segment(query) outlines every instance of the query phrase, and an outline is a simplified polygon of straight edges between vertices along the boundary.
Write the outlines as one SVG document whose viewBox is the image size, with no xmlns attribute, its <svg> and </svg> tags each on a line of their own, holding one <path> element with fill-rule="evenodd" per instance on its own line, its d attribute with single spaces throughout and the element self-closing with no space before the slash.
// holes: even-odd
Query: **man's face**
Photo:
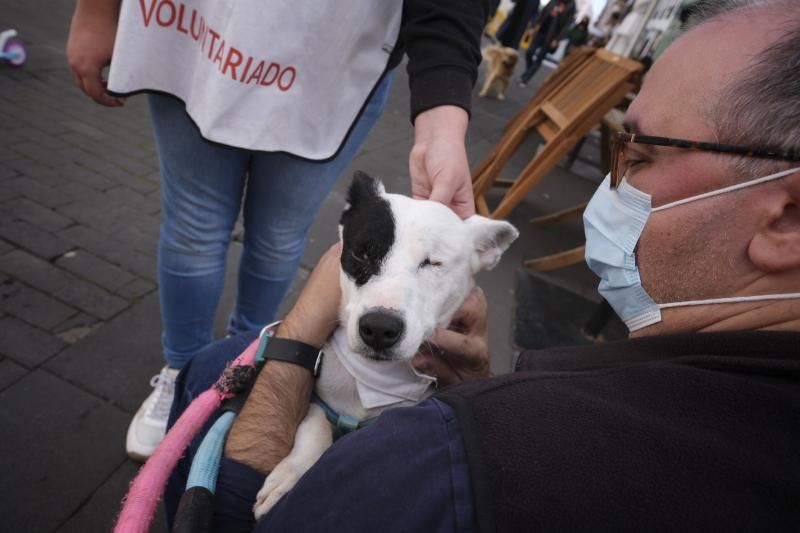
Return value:
<svg viewBox="0 0 800 533">
<path fill-rule="evenodd" d="M 638 245 L 637 260 L 644 287 L 657 303 L 661 303 L 728 296 L 736 289 L 758 280 L 747 260 L 747 247 L 752 236 L 758 200 L 750 189 L 739 192 L 724 194 L 651 214 Z M 721 22 L 713 22 L 697 28 L 677 41 L 652 68 L 640 93 L 626 114 L 626 128 L 635 133 L 712 142 L 716 139 L 707 113 L 725 85 L 768 41 L 768 35 L 760 29 L 765 25 L 738 17 Z M 727 186 L 741 178 L 732 171 L 730 156 L 671 148 L 629 144 L 626 148 L 626 159 L 629 163 L 627 178 L 633 186 L 651 195 L 653 207 Z M 641 330 L 649 334 L 671 330 L 666 312 L 664 322 Z"/>
</svg>

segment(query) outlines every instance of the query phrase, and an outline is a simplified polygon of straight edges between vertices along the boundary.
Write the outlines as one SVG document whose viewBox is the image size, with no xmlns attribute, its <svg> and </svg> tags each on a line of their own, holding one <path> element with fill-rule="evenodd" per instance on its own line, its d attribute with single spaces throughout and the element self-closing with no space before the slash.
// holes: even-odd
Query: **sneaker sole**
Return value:
<svg viewBox="0 0 800 533">
<path fill-rule="evenodd" d="M 128 458 L 134 461 L 142 464 L 146 462 L 149 458 L 149 456 L 142 455 L 135 452 L 126 452 Z"/>
</svg>

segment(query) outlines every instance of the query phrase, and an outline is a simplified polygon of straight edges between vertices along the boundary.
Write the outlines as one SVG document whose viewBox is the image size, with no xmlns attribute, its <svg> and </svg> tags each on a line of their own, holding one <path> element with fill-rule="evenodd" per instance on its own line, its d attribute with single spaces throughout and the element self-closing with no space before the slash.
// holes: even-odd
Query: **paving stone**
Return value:
<svg viewBox="0 0 800 533">
<path fill-rule="evenodd" d="M 110 319 L 121 311 L 129 306 L 128 302 L 91 283 L 81 280 L 74 280 L 72 283 L 54 292 L 54 296 L 85 312 L 104 320 Z"/>
<path fill-rule="evenodd" d="M 125 462 L 124 441 L 129 415 L 76 387 L 40 369 L 23 378 L 0 394 L 0 404 L 14 408 L 0 409 L 0 432 L 3 436 L 4 457 L 13 458 L 13 468 L 6 468 L 0 479 L 0 511 L 4 530 L 25 532 L 52 531 L 74 514 L 87 498 Z"/>
<path fill-rule="evenodd" d="M 151 214 L 156 212 L 160 209 L 159 201 L 155 201 L 151 198 L 140 193 L 123 186 L 119 186 L 108 190 L 105 193 L 108 198 L 117 203 L 140 210 L 145 213 Z"/>
<path fill-rule="evenodd" d="M 0 270 L 10 276 L 23 281 L 45 292 L 53 292 L 66 286 L 73 281 L 73 277 L 57 267 L 22 250 L 15 250 L 0 257 Z"/>
<path fill-rule="evenodd" d="M 129 301 L 134 301 L 145 295 L 150 293 L 156 289 L 156 285 L 148 281 L 140 279 L 136 279 L 115 291 L 115 293 Z"/>
<path fill-rule="evenodd" d="M 56 168 L 67 163 L 68 160 L 61 155 L 58 151 L 47 148 L 35 142 L 24 142 L 13 145 L 12 149 L 18 153 L 52 168 Z"/>
<path fill-rule="evenodd" d="M 26 198 L 22 198 L 4 204 L 6 209 L 15 216 L 47 231 L 57 231 L 73 224 L 73 220 L 63 216 Z"/>
<path fill-rule="evenodd" d="M 82 208 L 93 212 L 106 213 L 119 205 L 115 202 L 113 202 L 101 192 L 103 191 L 77 181 L 68 180 L 56 188 L 64 197 L 68 199 L 68 203 L 74 202 L 77 205 L 78 209 Z M 117 185 L 109 181 L 109 188 Z M 70 216 L 68 212 L 63 214 Z M 79 220 L 82 221 L 87 219 Z"/>
<path fill-rule="evenodd" d="M 96 317 L 94 317 L 82 312 L 80 312 L 67 320 L 59 324 L 53 331 L 57 333 L 76 327 L 80 327 L 100 325 L 103 323 Z"/>
<path fill-rule="evenodd" d="M 98 191 L 103 191 L 116 185 L 116 182 L 112 181 L 89 169 L 72 163 L 62 166 L 58 171 L 62 176 L 64 180 L 64 185 L 82 184 Z"/>
<path fill-rule="evenodd" d="M 75 243 L 94 254 L 138 276 L 150 281 L 155 282 L 157 278 L 156 271 L 156 257 L 129 248 L 126 244 L 118 242 L 88 227 L 76 225 L 56 234 Z M 0 270 L 2 270 L 2 261 L 0 257 Z"/>
<path fill-rule="evenodd" d="M 43 230 L 27 222 L 20 220 L 14 221 L 0 225 L 0 236 L 20 247 L 27 250 L 38 257 L 47 260 L 60 256 L 72 249 L 75 246 L 51 233 Z M 3 247 L 0 245 L 0 255 L 4 253 Z"/>
<path fill-rule="evenodd" d="M 1 256 L 13 250 L 14 250 L 14 245 L 13 247 L 10 243 L 0 239 L 0 256 Z M 0 230 L 2 230 L 4 226 L 3 224 L 0 224 Z M 0 275 L 0 279 L 4 276 Z"/>
<path fill-rule="evenodd" d="M 69 271 L 84 279 L 89 280 L 93 283 L 113 292 L 135 280 L 135 276 L 101 259 L 82 249 L 78 249 L 69 252 L 56 260 L 55 265 Z"/>
<path fill-rule="evenodd" d="M 16 134 L 24 138 L 34 142 L 38 145 L 50 149 L 55 149 L 67 146 L 64 140 L 56 136 L 50 135 L 41 130 L 30 127 L 22 127 L 17 130 Z"/>
<path fill-rule="evenodd" d="M 22 366 L 12 361 L 11 359 L 5 358 L 0 361 L 0 392 L 18 380 L 28 372 L 28 370 Z"/>
<path fill-rule="evenodd" d="M 104 131 L 86 122 L 77 120 L 65 120 L 60 123 L 73 132 L 97 140 L 103 140 L 108 138 L 111 136 Z"/>
<path fill-rule="evenodd" d="M 76 313 L 75 309 L 56 300 L 34 289 L 23 286 L 20 290 L 0 300 L 0 308 L 7 313 L 41 329 L 48 330 L 62 322 Z M 73 290 L 74 283 L 61 290 Z"/>
<path fill-rule="evenodd" d="M 4 186 L 8 187 L 31 200 L 49 208 L 54 208 L 69 201 L 65 197 L 56 190 L 48 186 L 43 184 L 32 178 L 26 176 L 7 180 L 4 182 Z"/>
<path fill-rule="evenodd" d="M 46 332 L 33 327 L 11 316 L 0 319 L 0 353 L 12 359 L 18 363 L 30 368 L 40 364 L 61 350 L 65 345 L 62 341 Z"/>
<path fill-rule="evenodd" d="M 149 380 L 164 364 L 160 342 L 161 328 L 159 307 L 157 294 L 152 294 L 133 307 L 125 311 L 79 342 L 67 348 L 47 363 L 46 368 L 98 396 L 110 400 L 132 415 L 150 391 Z"/>
<path fill-rule="evenodd" d="M 4 164 L 0 164 L 0 180 L 5 180 L 12 177 L 18 176 L 21 174 L 17 170 L 11 167 Z M 0 201 L 2 201 L 2 197 L 0 197 Z"/>
<path fill-rule="evenodd" d="M 138 472 L 140 466 L 132 461 L 126 461 L 92 494 L 90 499 L 82 506 L 80 510 L 63 525 L 57 529 L 55 533 L 79 533 L 108 531 L 112 530 L 121 507 L 121 502 L 127 492 L 130 483 Z M 159 505 L 149 530 L 150 533 L 167 533 L 166 520 L 163 505 Z"/>
<path fill-rule="evenodd" d="M 52 172 L 52 169 L 28 158 L 18 158 L 5 161 L 4 164 L 18 172 L 19 174 L 31 176 L 37 176 L 45 175 Z"/>
</svg>

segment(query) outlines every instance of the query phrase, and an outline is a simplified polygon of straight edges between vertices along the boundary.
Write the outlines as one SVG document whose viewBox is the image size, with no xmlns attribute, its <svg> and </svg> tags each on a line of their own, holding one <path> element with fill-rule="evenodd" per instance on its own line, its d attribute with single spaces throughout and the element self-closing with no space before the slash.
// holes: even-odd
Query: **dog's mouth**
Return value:
<svg viewBox="0 0 800 533">
<path fill-rule="evenodd" d="M 393 353 L 385 352 L 370 351 L 368 352 L 362 353 L 363 356 L 371 360 L 378 361 L 393 361 L 402 359 Z"/>
</svg>

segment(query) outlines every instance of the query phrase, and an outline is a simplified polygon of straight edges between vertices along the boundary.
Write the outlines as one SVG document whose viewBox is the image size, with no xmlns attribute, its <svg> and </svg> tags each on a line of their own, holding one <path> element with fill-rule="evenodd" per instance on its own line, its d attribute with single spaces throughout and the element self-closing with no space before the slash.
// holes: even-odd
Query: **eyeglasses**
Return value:
<svg viewBox="0 0 800 533">
<path fill-rule="evenodd" d="M 761 148 L 745 147 L 706 142 L 693 141 L 620 132 L 617 132 L 612 142 L 611 151 L 612 155 L 611 160 L 610 185 L 613 190 L 617 187 L 628 169 L 625 158 L 625 148 L 628 143 L 673 147 L 691 150 L 716 152 L 741 155 L 747 157 L 752 157 L 790 161 L 800 161 L 800 154 L 768 148 Z"/>
</svg>

